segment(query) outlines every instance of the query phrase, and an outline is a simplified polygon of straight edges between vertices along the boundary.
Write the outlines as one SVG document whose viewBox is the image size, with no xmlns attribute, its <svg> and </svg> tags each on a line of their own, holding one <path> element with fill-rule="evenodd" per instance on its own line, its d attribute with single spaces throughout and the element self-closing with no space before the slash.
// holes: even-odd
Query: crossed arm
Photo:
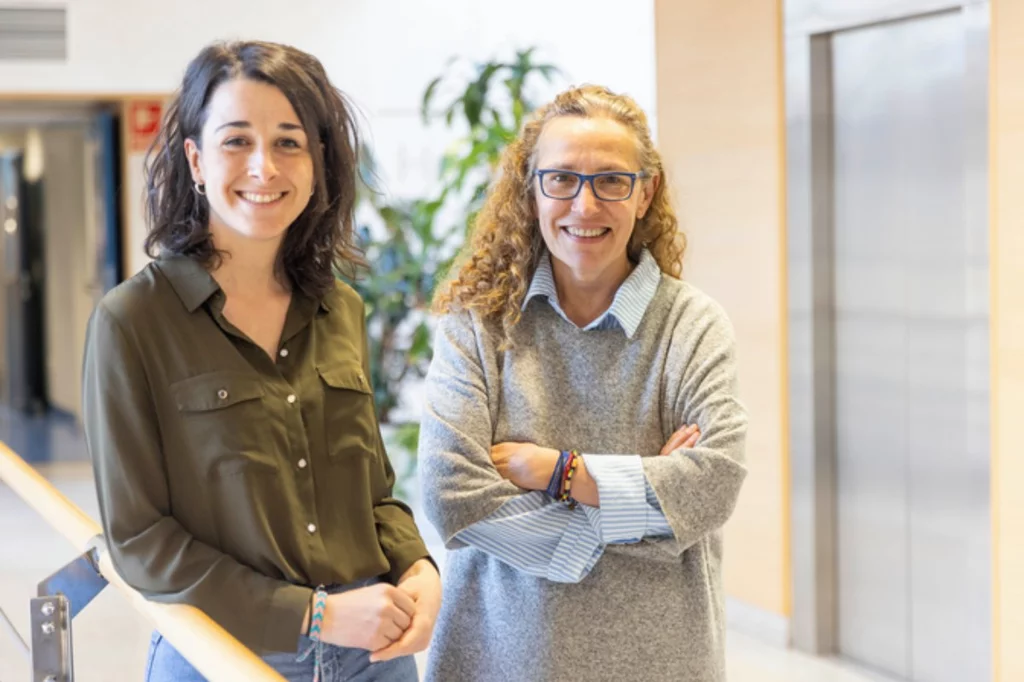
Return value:
<svg viewBox="0 0 1024 682">
<path fill-rule="evenodd" d="M 681 390 L 684 395 L 674 412 L 693 416 L 693 427 L 683 426 L 668 441 L 657 458 L 631 455 L 585 455 L 573 483 L 573 495 L 581 504 L 573 510 L 556 502 L 544 492 L 559 455 L 555 450 L 531 443 L 491 443 L 493 430 L 478 338 L 470 323 L 447 317 L 439 330 L 433 363 L 427 382 L 427 411 L 421 426 L 420 457 L 425 509 L 450 549 L 473 546 L 526 573 L 558 582 L 579 582 L 590 572 L 608 544 L 635 543 L 647 538 L 665 541 L 666 550 L 675 555 L 721 525 L 732 511 L 745 471 L 740 462 L 747 419 L 735 398 L 731 343 L 695 363 Z"/>
</svg>

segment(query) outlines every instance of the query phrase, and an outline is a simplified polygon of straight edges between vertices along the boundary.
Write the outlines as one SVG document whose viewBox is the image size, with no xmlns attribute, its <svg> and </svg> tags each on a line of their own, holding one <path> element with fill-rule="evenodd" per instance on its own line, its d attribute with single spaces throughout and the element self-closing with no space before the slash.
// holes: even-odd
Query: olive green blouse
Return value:
<svg viewBox="0 0 1024 682">
<path fill-rule="evenodd" d="M 274 360 L 223 317 L 224 294 L 209 273 L 190 257 L 161 258 L 105 296 L 91 317 L 85 351 L 83 393 L 85 431 L 94 465 L 103 529 L 115 566 L 125 581 L 154 601 L 188 603 L 201 609 L 255 652 L 295 651 L 312 585 L 344 583 L 379 575 L 394 583 L 417 559 L 430 558 L 407 506 L 392 497 L 394 474 L 382 444 L 370 386 L 364 307 L 357 293 L 341 282 L 319 302 L 294 293 Z"/>
</svg>

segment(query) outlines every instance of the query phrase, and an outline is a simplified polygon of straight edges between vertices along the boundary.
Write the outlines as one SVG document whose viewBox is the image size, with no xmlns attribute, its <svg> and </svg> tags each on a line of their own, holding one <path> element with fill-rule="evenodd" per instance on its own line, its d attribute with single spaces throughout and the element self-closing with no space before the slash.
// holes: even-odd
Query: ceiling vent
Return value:
<svg viewBox="0 0 1024 682">
<path fill-rule="evenodd" d="M 65 61 L 67 57 L 67 12 L 65 7 L 8 7 L 0 6 L 0 60 L 9 61 L 41 60 L 50 61 Z"/>
</svg>

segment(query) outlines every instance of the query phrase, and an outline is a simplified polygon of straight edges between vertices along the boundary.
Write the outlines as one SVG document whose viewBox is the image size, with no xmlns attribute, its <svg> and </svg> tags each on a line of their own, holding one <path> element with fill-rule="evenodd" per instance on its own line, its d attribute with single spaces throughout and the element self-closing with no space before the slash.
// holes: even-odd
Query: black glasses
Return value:
<svg viewBox="0 0 1024 682">
<path fill-rule="evenodd" d="M 576 198 L 585 183 L 589 183 L 594 196 L 599 200 L 612 202 L 627 200 L 632 196 L 637 178 L 647 178 L 647 173 L 643 171 L 635 172 L 604 172 L 592 174 L 584 174 L 566 170 L 552 169 L 535 170 L 543 195 L 552 199 L 567 200 Z"/>
</svg>

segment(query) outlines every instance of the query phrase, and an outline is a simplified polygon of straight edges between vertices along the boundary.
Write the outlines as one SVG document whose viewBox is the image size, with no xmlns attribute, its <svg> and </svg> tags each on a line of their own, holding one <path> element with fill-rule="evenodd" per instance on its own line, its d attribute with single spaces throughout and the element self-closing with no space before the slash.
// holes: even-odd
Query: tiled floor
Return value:
<svg viewBox="0 0 1024 682">
<path fill-rule="evenodd" d="M 0 483 L 0 606 L 23 635 L 28 632 L 28 602 L 38 582 L 75 557 L 75 551 L 8 488 Z M 113 589 L 103 591 L 74 621 L 75 673 L 77 682 L 116 682 L 140 680 L 150 631 L 147 622 L 135 613 Z M 879 679 L 851 669 L 837 662 L 813 658 L 764 644 L 748 636 L 730 631 L 727 645 L 729 682 L 873 682 Z M 9 416 L 0 414 L 0 438 L 25 453 L 30 445 L 43 454 L 51 447 L 58 449 L 82 447 L 71 424 L 40 422 L 29 426 L 17 425 L 14 434 Z M 41 469 L 65 495 L 96 519 L 97 511 L 90 469 L 78 452 L 65 450 L 60 463 L 44 465 Z M 0 622 L 0 682 L 20 682 L 31 679 L 28 662 Z M 432 534 L 427 541 L 436 547 L 439 538 Z"/>
</svg>

